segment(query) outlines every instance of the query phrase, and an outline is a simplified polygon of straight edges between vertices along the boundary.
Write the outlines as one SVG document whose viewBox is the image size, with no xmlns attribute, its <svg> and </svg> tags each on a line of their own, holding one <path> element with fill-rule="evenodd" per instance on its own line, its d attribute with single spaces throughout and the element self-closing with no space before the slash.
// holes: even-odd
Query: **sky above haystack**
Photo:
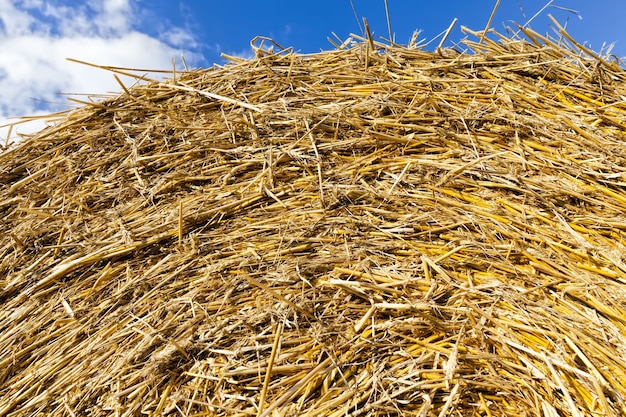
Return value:
<svg viewBox="0 0 626 417">
<path fill-rule="evenodd" d="M 270 37 L 285 47 L 293 46 L 296 51 L 307 53 L 333 48 L 327 37 L 346 39 L 351 33 L 362 34 L 362 17 L 366 17 L 374 34 L 389 37 L 384 0 L 318 0 L 314 2 L 286 0 L 251 1 L 135 0 L 0 0 L 0 126 L 10 122 L 9 117 L 44 114 L 69 108 L 68 95 L 84 100 L 97 99 L 98 95 L 119 92 L 121 88 L 110 72 L 66 60 L 70 58 L 101 65 L 153 69 L 163 69 L 183 67 L 181 55 L 190 67 L 205 67 L 224 62 L 220 54 L 251 56 L 250 40 L 257 35 Z M 621 21 L 626 14 L 626 2 L 619 0 L 501 0 L 491 27 L 504 32 L 503 24 L 527 23 L 539 33 L 553 33 L 548 14 L 552 14 L 580 43 L 585 42 L 598 52 L 607 44 L 616 43 L 612 52 L 619 56 L 626 56 L 626 28 Z M 485 27 L 496 1 L 441 0 L 437 1 L 420 1 L 388 0 L 391 27 L 395 43 L 407 43 L 415 30 L 422 30 L 418 39 L 425 43 L 441 34 L 456 17 L 459 21 L 446 44 L 451 45 L 466 36 L 460 31 L 461 24 L 478 31 Z M 40 120 L 17 126 L 12 135 L 40 130 L 45 124 Z M 7 141 L 8 129 L 0 127 L 0 146 Z M 436 46 L 440 40 L 434 40 L 430 47 Z M 128 86 L 133 80 L 122 79 Z"/>
</svg>

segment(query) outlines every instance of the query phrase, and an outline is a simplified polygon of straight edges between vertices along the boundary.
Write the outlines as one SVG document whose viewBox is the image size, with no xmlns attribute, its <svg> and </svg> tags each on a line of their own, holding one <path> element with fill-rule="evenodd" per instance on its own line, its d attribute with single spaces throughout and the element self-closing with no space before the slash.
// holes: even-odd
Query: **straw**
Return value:
<svg viewBox="0 0 626 417">
<path fill-rule="evenodd" d="M 626 414 L 626 107 L 625 70 L 561 34 L 568 44 L 518 26 L 521 38 L 467 30 L 466 51 L 441 48 L 436 52 L 377 41 L 364 20 L 364 35 L 338 42 L 339 50 L 300 55 L 266 38 L 255 39 L 253 60 L 239 58 L 214 69 L 170 70 L 170 80 L 151 80 L 144 70 L 100 66 L 116 75 L 134 74 L 136 85 L 120 87 L 122 92 L 56 116 L 58 121 L 0 155 L 0 416 L 52 415 L 309 416 L 536 416 L 617 416 Z"/>
</svg>

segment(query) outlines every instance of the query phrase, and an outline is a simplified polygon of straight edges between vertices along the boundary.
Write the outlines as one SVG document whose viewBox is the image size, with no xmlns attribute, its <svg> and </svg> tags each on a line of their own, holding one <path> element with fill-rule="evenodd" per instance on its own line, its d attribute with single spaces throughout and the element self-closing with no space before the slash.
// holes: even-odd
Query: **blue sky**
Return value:
<svg viewBox="0 0 626 417">
<path fill-rule="evenodd" d="M 250 40 L 257 35 L 270 37 L 280 44 L 304 54 L 334 48 L 327 39 L 334 32 L 343 40 L 351 33 L 361 34 L 362 17 L 366 17 L 373 34 L 388 37 L 384 0 L 335 0 L 298 1 L 294 0 L 243 1 L 139 0 L 0 0 L 0 125 L 8 123 L 8 117 L 46 113 L 70 107 L 65 93 L 77 95 L 115 93 L 121 89 L 110 73 L 67 61 L 67 57 L 103 65 L 156 69 L 171 68 L 173 59 L 182 67 L 180 56 L 192 67 L 204 67 L 224 63 L 220 53 L 251 57 Z M 618 0 L 501 0 L 491 26 L 502 32 L 504 24 L 525 23 L 543 9 L 542 13 L 530 22 L 530 27 L 543 34 L 552 32 L 547 14 L 551 14 L 581 43 L 586 43 L 598 52 L 605 43 L 616 43 L 612 52 L 619 56 L 626 56 L 626 2 Z M 388 0 L 392 29 L 396 43 L 407 43 L 416 29 L 421 31 L 420 40 L 427 41 L 445 31 L 455 17 L 459 20 L 446 45 L 462 40 L 461 25 L 480 31 L 485 27 L 496 1 L 441 0 L 431 1 Z M 14 127 L 12 135 L 36 131 L 44 126 L 42 120 Z M 7 140 L 8 128 L 0 127 L 0 146 Z"/>
<path fill-rule="evenodd" d="M 209 61 L 218 59 L 215 51 L 245 52 L 248 48 L 248 41 L 256 35 L 270 36 L 284 46 L 292 46 L 299 52 L 313 52 L 333 47 L 326 39 L 334 32 L 344 39 L 351 33 L 362 33 L 349 0 L 327 0 L 305 1 L 274 0 L 270 1 L 227 1 L 183 2 L 155 1 L 149 2 L 155 15 L 169 15 L 172 23 L 184 21 L 203 40 L 202 51 Z M 545 11 L 531 22 L 531 27 L 541 33 L 551 32 L 548 14 L 552 14 L 578 41 L 590 43 L 594 49 L 599 50 L 604 42 L 618 42 L 614 50 L 620 55 L 626 55 L 626 2 L 619 0 L 563 0 L 557 1 L 501 0 L 492 24 L 498 30 L 503 30 L 503 23 L 510 25 L 514 22 L 523 24 L 546 6 Z M 455 17 L 460 20 L 450 37 L 450 41 L 460 41 L 464 36 L 460 29 L 461 24 L 477 31 L 484 28 L 496 1 L 441 0 L 424 1 L 388 0 L 392 29 L 397 43 L 407 43 L 415 30 L 422 30 L 422 39 L 432 39 L 446 29 Z M 366 17 L 372 30 L 378 34 L 388 37 L 384 0 L 353 0 L 352 3 L 359 17 Z"/>
</svg>

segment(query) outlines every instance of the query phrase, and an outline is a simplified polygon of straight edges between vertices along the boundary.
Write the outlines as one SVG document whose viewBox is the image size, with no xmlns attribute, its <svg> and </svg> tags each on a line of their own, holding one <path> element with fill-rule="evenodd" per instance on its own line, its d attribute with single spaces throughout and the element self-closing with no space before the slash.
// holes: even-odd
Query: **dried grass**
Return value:
<svg viewBox="0 0 626 417">
<path fill-rule="evenodd" d="M 512 38 L 467 43 L 474 53 L 383 45 L 366 38 L 335 51 L 309 55 L 270 50 L 265 39 L 252 60 L 235 59 L 226 67 L 175 73 L 170 80 L 143 82 L 110 99 L 86 104 L 0 157 L 0 416 L 36 415 L 327 416 L 536 416 L 617 416 L 626 414 L 626 102 L 625 72 L 621 67 L 576 44 L 564 45 L 524 28 L 528 41 Z"/>
</svg>

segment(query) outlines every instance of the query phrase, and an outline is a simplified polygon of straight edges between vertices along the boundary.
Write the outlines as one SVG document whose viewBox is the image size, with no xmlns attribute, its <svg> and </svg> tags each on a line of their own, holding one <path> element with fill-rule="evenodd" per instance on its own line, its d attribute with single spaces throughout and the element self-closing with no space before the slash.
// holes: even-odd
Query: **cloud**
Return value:
<svg viewBox="0 0 626 417">
<path fill-rule="evenodd" d="M 70 107 L 70 103 L 57 93 L 100 94 L 120 91 L 120 86 L 109 72 L 67 61 L 68 57 L 100 65 L 156 69 L 171 68 L 172 59 L 184 54 L 186 61 L 192 64 L 202 59 L 196 51 L 199 45 L 192 32 L 181 27 L 170 27 L 167 32 L 151 36 L 141 29 L 141 23 L 134 18 L 143 14 L 128 0 L 88 0 L 84 2 L 76 2 L 69 0 L 0 0 L 0 92 L 0 126 L 9 123 L 8 117 L 45 114 Z M 32 123 L 16 126 L 12 133 L 32 133 L 44 127 L 42 120 Z M 0 127 L 0 145 L 4 144 L 9 128 Z M 134 81 L 128 78 L 125 83 Z"/>
<path fill-rule="evenodd" d="M 170 45 L 185 49 L 193 49 L 198 48 L 199 45 L 192 33 L 182 28 L 176 28 L 176 27 L 163 32 L 158 36 L 164 41 Z"/>
</svg>

